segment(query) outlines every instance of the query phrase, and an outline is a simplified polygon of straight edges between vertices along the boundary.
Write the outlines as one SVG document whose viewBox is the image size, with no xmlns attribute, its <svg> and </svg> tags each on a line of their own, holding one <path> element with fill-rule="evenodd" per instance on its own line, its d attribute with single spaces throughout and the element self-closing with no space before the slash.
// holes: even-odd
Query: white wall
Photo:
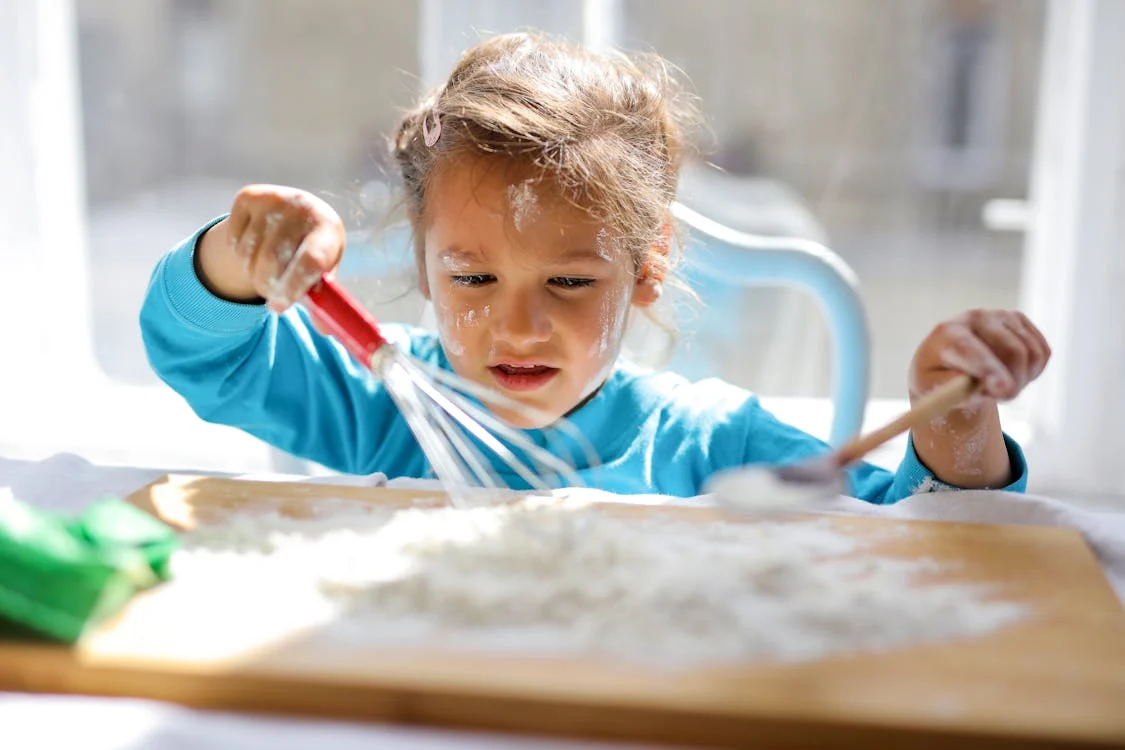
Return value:
<svg viewBox="0 0 1125 750">
<path fill-rule="evenodd" d="M 1120 0 L 1053 0 L 1050 9 L 1037 126 L 1023 293 L 1025 307 L 1053 345 L 1054 359 L 1041 380 L 1025 398 L 1035 439 L 1029 449 L 1038 486 L 1068 492 L 1125 493 L 1125 295 L 1125 117 L 1125 3 Z"/>
</svg>

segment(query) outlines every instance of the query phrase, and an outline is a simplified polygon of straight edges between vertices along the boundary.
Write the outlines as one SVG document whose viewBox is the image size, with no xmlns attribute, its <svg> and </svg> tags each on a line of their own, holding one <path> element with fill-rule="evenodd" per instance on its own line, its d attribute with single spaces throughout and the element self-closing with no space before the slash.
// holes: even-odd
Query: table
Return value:
<svg viewBox="0 0 1125 750">
<path fill-rule="evenodd" d="M 285 717 L 267 717 L 200 711 L 154 701 L 0 693 L 0 745 L 19 737 L 19 747 L 29 749 L 77 745 L 90 750 L 126 748 L 133 750 L 228 747 L 291 750 L 328 746 L 341 750 L 388 747 L 423 750 L 451 748 L 535 748 L 551 749 L 634 748 L 638 745 L 545 740 L 429 729 Z M 884 508 L 841 496 L 825 505 L 825 512 L 904 518 L 1070 526 L 1082 532 L 1118 595 L 1125 602 L 1125 513 L 1100 513 L 1079 509 L 1050 498 L 999 492 L 969 491 L 920 495 Z M 123 496 L 160 477 L 183 469 L 97 466 L 76 455 L 60 454 L 41 461 L 19 461 L 0 458 L 0 487 L 11 487 L 16 497 L 38 506 L 72 513 L 105 495 Z M 383 476 L 318 478 L 314 481 L 400 486 L 417 483 L 406 481 L 387 482 Z M 709 503 L 707 496 L 684 501 L 658 496 L 631 497 L 637 503 Z M 303 477 L 280 475 L 248 475 L 244 478 L 302 481 Z"/>
</svg>

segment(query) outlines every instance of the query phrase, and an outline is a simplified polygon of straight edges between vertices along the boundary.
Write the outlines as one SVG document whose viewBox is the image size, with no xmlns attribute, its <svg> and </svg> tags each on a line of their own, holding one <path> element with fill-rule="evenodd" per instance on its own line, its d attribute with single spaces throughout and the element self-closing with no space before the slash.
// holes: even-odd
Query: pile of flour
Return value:
<svg viewBox="0 0 1125 750">
<path fill-rule="evenodd" d="M 244 515 L 188 535 L 172 563 L 177 579 L 270 579 L 261 589 L 315 598 L 333 612 L 325 636 L 367 644 L 422 644 L 554 654 L 589 654 L 669 666 L 754 659 L 810 659 L 838 652 L 887 648 L 920 642 L 983 635 L 1027 615 L 1020 604 L 996 600 L 984 586 L 918 581 L 935 573 L 936 564 L 876 556 L 824 519 L 757 523 L 691 522 L 668 514 L 625 518 L 591 506 L 554 498 L 531 498 L 516 503 L 466 510 L 430 507 L 388 512 L 345 500 L 317 509 L 322 521 Z"/>
</svg>

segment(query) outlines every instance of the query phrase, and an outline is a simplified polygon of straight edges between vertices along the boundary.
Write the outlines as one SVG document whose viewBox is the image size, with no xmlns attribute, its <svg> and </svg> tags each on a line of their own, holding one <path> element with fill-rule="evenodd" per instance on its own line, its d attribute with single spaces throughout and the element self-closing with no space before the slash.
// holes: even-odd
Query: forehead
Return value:
<svg viewBox="0 0 1125 750">
<path fill-rule="evenodd" d="M 591 229 L 595 232 L 605 226 L 586 210 L 576 205 L 565 197 L 555 182 L 527 166 L 498 158 L 462 157 L 436 170 L 428 185 L 424 218 L 427 225 L 454 224 L 465 220 L 467 215 L 506 222 L 517 232 L 529 231 L 536 225 L 546 223 L 563 230 Z"/>
<path fill-rule="evenodd" d="M 543 264 L 557 265 L 618 263 L 629 254 L 617 231 L 562 196 L 553 181 L 540 178 L 534 171 L 497 160 L 479 159 L 457 168 L 446 168 L 432 178 L 427 193 L 424 219 L 420 227 L 418 251 L 441 259 L 447 264 L 504 257 L 537 266 Z"/>
</svg>

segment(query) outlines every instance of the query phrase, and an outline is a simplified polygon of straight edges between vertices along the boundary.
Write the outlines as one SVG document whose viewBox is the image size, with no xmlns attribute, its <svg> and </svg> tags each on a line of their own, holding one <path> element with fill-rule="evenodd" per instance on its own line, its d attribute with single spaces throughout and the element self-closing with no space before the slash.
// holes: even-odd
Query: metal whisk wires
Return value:
<svg viewBox="0 0 1125 750">
<path fill-rule="evenodd" d="M 473 505 L 471 488 L 505 489 L 509 486 L 498 474 L 490 455 L 494 456 L 532 490 L 545 491 L 561 486 L 575 487 L 584 485 L 571 463 L 560 455 L 579 451 L 589 467 L 598 464 L 598 457 L 587 439 L 566 420 L 558 420 L 542 433 L 558 452 L 537 444 L 524 432 L 507 425 L 489 410 L 489 406 L 517 412 L 542 423 L 536 410 L 451 373 L 417 360 L 384 339 L 374 318 L 333 280 L 325 278 L 310 290 L 305 302 L 315 318 L 337 338 L 353 356 L 369 367 L 383 383 L 421 447 L 435 473 L 457 506 Z"/>
</svg>

